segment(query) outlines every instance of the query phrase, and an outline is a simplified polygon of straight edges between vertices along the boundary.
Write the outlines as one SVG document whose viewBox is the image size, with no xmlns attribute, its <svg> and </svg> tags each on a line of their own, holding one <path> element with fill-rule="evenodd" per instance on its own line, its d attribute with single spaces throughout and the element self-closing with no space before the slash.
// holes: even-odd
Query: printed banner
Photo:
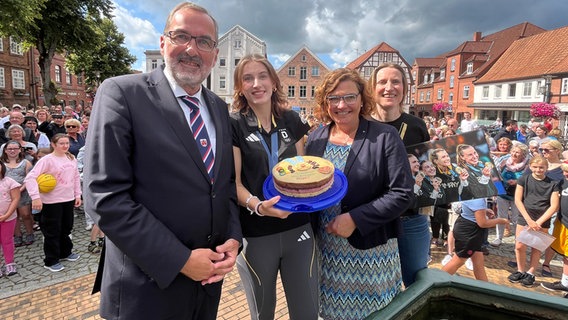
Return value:
<svg viewBox="0 0 568 320">
<path fill-rule="evenodd" d="M 478 130 L 424 143 L 407 147 L 408 154 L 416 156 L 420 163 L 420 169 L 413 173 L 416 183 L 414 187 L 417 203 L 417 207 L 424 207 L 448 204 L 454 202 L 479 198 L 486 198 L 505 193 L 500 175 L 495 168 L 494 162 L 491 156 L 488 144 L 483 131 Z"/>
</svg>

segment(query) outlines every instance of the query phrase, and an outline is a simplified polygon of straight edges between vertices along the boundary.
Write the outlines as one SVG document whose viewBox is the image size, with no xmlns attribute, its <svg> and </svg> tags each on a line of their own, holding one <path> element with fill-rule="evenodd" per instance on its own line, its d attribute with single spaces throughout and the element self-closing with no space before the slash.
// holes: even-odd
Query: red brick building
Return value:
<svg viewBox="0 0 568 320">
<path fill-rule="evenodd" d="M 307 47 L 303 47 L 287 61 L 282 66 L 277 72 L 282 84 L 284 91 L 287 92 L 289 105 L 298 112 L 307 114 L 308 115 L 313 113 L 315 93 L 315 89 L 323 77 L 330 71 L 324 63 L 312 52 Z"/>
<path fill-rule="evenodd" d="M 40 76 L 40 71 L 38 63 L 38 53 L 36 49 L 24 51 L 20 43 L 16 42 L 10 37 L 0 38 L 0 102 L 5 106 L 9 107 L 16 103 L 26 106 L 50 105 L 45 100 L 42 88 L 42 80 Z M 92 98 L 86 91 L 86 87 L 81 75 L 73 75 L 65 67 L 65 59 L 62 55 L 56 54 L 53 59 L 50 72 L 52 80 L 60 91 L 57 97 L 60 104 L 65 105 L 74 105 L 78 104 L 85 105 L 92 103 Z"/>
</svg>

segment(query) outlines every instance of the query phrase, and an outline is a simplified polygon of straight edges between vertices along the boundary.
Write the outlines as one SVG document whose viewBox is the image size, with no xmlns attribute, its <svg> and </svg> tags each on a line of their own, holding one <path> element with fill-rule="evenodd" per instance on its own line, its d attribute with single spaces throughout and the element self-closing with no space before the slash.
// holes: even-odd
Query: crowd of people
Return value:
<svg viewBox="0 0 568 320">
<path fill-rule="evenodd" d="M 341 68 L 328 72 L 315 87 L 315 114 L 302 115 L 290 110 L 277 72 L 264 55 L 246 55 L 239 61 L 234 74 L 234 101 L 231 107 L 203 85 L 217 59 L 218 24 L 205 8 L 185 1 L 171 10 L 159 42 L 165 65 L 147 74 L 137 74 L 107 79 L 99 86 L 91 115 L 85 109 L 40 108 L 33 113 L 13 108 L 6 120 L 0 177 L 5 215 L 0 216 L 7 275 L 15 272 L 10 240 L 23 245 L 34 243 L 32 211 L 39 217 L 39 230 L 44 233 L 45 267 L 54 272 L 64 269 L 61 262 L 79 259 L 68 236 L 73 226 L 73 207 L 84 204 L 92 234 L 88 251 L 99 252 L 97 238 L 105 238 L 94 290 L 101 292 L 100 314 L 103 318 L 216 319 L 223 279 L 236 265 L 245 291 L 252 319 L 275 319 L 276 278 L 280 274 L 291 319 L 361 319 L 387 306 L 402 290 L 412 286 L 419 271 L 428 267 L 431 244 L 449 247 L 443 270 L 452 274 L 469 261 L 477 279 L 487 281 L 483 253 L 488 228 L 497 227 L 497 239 L 490 244 L 498 247 L 507 229 L 519 234 L 527 229 L 547 232 L 552 224 L 556 240 L 541 269 L 547 272 L 554 252 L 567 256 L 568 196 L 568 165 L 562 163 L 562 143 L 545 136 L 551 129 L 534 123 L 520 131 L 515 120 L 507 119 L 495 139 L 482 133 L 493 160 L 482 162 L 475 145 L 457 144 L 455 162 L 444 148 L 432 149 L 424 162 L 405 147 L 479 130 L 477 123 L 468 112 L 460 123 L 453 117 L 421 119 L 404 111 L 402 103 L 408 90 L 404 69 L 395 64 L 380 65 L 366 81 L 357 71 Z M 326 158 L 345 175 L 348 185 L 345 197 L 317 213 L 293 212 L 277 208 L 281 197 L 263 198 L 263 184 L 275 163 L 300 154 Z M 526 246 L 519 242 L 515 247 L 517 271 L 508 280 L 533 286 L 540 252 L 532 249 L 530 265 L 526 266 Z M 36 178 L 44 173 L 56 174 L 59 189 L 40 194 Z M 568 291 L 568 264 L 566 260 L 561 281 L 541 284 L 546 289 Z M 494 179 L 505 181 L 504 193 L 497 195 Z M 48 138 L 52 152 L 37 159 Z M 14 228 L 21 232 L 8 238 L 4 233 Z M 80 186 L 81 173 L 85 175 L 83 193 Z M 536 140 L 535 150 L 527 147 Z"/>
<path fill-rule="evenodd" d="M 75 108 L 68 106 L 64 108 L 60 105 L 49 107 L 45 106 L 32 109 L 25 108 L 17 103 L 8 108 L 0 105 L 0 135 L 1 139 L 0 150 L 2 197 L 2 204 L 6 210 L 0 218 L 0 239 L 4 255 L 5 264 L 0 270 L 0 276 L 11 276 L 17 274 L 18 270 L 14 255 L 16 248 L 35 244 L 37 231 L 43 233 L 44 265 L 46 269 L 55 272 L 65 269 L 59 261 L 76 261 L 80 256 L 72 251 L 73 245 L 70 236 L 74 218 L 74 207 L 81 206 L 81 190 L 76 158 L 78 149 L 83 147 L 88 127 L 90 111 L 79 106 Z M 44 173 L 52 174 L 57 182 L 55 189 L 48 193 L 39 193 L 36 177 Z"/>
<path fill-rule="evenodd" d="M 568 168 L 562 133 L 558 127 L 553 127 L 554 120 L 550 118 L 540 122 L 533 118 L 526 124 L 518 125 L 518 120 L 507 119 L 493 136 L 484 132 L 492 163 L 482 163 L 473 146 L 460 144 L 456 149 L 456 164 L 452 163 L 447 151 L 443 148 L 430 151 L 430 161 L 420 161 L 413 155 L 409 154 L 410 164 L 416 163 L 415 178 L 415 192 L 421 211 L 430 216 L 432 237 L 431 248 L 443 246 L 447 248 L 447 254 L 442 261 L 443 269 L 453 274 L 462 265 L 473 271 L 477 279 L 486 280 L 485 274 L 480 271 L 483 264 L 482 253 L 488 254 L 487 246 L 500 247 L 504 238 L 514 236 L 518 238 L 521 233 L 530 230 L 557 235 L 554 244 L 543 252 L 532 247 L 527 263 L 527 244 L 516 240 L 514 251 L 517 261 L 509 261 L 508 266 L 517 269 L 508 277 L 508 281 L 529 287 L 535 285 L 537 274 L 547 277 L 553 276 L 549 263 L 557 253 L 566 257 L 566 237 L 564 233 L 568 224 L 562 212 L 568 208 L 560 206 L 568 185 L 563 168 Z M 432 142 L 481 128 L 471 118 L 471 114 L 465 113 L 464 119 L 459 126 L 458 121 L 447 115 L 439 121 L 431 117 L 425 117 Z M 461 201 L 447 203 L 447 194 L 453 190 L 443 183 L 444 172 L 454 174 L 457 184 Z M 568 291 L 568 268 L 564 258 L 564 270 L 559 282 L 541 282 L 541 286 L 549 290 Z M 486 193 L 474 192 L 475 201 L 463 197 L 463 191 L 474 184 L 486 184 Z M 490 244 L 487 240 L 488 233 L 485 229 L 495 227 L 495 238 Z M 498 191 L 492 181 L 502 182 L 503 189 Z M 430 170 L 431 163 L 438 167 L 438 171 Z M 474 254 L 464 254 L 464 248 L 468 250 Z M 445 203 L 440 208 L 435 203 Z M 479 170 L 471 170 L 476 164 Z M 501 120 L 497 118 L 496 123 L 500 124 Z M 439 162 L 446 163 L 442 167 Z"/>
</svg>

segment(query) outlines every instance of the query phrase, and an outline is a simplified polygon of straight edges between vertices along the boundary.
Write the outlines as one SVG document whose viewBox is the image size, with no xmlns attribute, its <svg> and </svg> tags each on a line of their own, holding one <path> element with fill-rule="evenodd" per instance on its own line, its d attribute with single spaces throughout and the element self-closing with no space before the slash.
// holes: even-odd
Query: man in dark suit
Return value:
<svg viewBox="0 0 568 320">
<path fill-rule="evenodd" d="M 106 239 L 101 288 L 101 317 L 112 319 L 216 319 L 223 277 L 234 267 L 242 237 L 238 216 L 231 134 L 226 103 L 202 85 L 216 62 L 218 31 L 216 22 L 204 8 L 185 2 L 172 9 L 159 42 L 166 66 L 149 74 L 127 75 L 105 80 L 97 91 L 86 144 L 85 183 L 85 209 L 105 233 Z M 197 104 L 208 134 L 208 139 L 198 139 L 201 145 L 210 143 L 214 154 L 212 170 L 208 173 L 188 120 L 193 110 L 182 98 L 188 95 L 198 99 Z"/>
</svg>

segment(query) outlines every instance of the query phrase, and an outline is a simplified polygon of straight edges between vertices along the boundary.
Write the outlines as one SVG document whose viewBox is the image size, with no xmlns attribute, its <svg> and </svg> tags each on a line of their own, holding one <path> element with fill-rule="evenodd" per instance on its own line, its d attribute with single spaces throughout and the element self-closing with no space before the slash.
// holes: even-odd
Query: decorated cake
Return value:
<svg viewBox="0 0 568 320">
<path fill-rule="evenodd" d="M 334 165 L 329 161 L 320 157 L 308 156 L 298 156 L 285 159 L 275 165 L 272 171 L 273 180 L 275 189 L 282 194 L 287 196 L 301 198 L 313 197 L 321 194 L 328 190 L 332 185 L 334 181 Z"/>
</svg>

